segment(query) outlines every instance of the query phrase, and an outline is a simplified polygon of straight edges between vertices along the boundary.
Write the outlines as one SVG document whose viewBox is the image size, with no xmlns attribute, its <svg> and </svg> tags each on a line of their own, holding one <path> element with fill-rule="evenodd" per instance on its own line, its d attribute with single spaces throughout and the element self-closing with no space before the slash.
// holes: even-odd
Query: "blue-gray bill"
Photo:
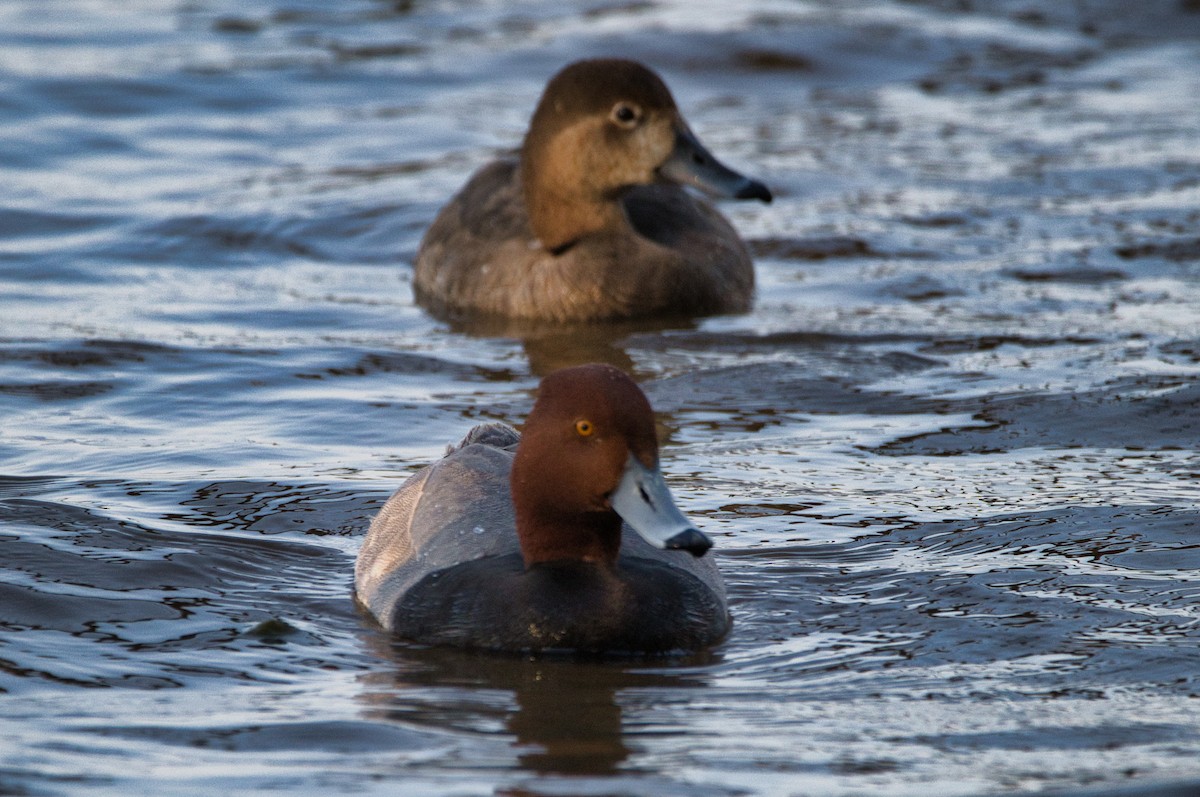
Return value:
<svg viewBox="0 0 1200 797">
<path fill-rule="evenodd" d="M 729 168 L 716 159 L 695 136 L 690 130 L 684 128 L 678 132 L 675 147 L 671 155 L 658 169 L 659 176 L 666 180 L 694 187 L 715 197 L 739 199 L 757 199 L 769 204 L 774 197 L 764 183 L 741 174 Z"/>
<path fill-rule="evenodd" d="M 651 544 L 662 549 L 687 551 L 698 558 L 713 546 L 711 540 L 693 526 L 677 507 L 661 473 L 657 468 L 648 468 L 630 454 L 622 478 L 610 499 L 613 508 L 631 528 Z"/>
</svg>

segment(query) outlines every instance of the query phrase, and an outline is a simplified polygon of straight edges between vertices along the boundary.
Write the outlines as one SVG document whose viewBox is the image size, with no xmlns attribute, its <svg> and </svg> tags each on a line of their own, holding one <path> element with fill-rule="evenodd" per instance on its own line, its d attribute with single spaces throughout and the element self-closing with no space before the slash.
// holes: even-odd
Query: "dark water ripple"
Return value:
<svg viewBox="0 0 1200 797">
<path fill-rule="evenodd" d="M 916 699 L 970 694 L 991 699 L 1023 697 L 1102 696 L 1117 690 L 1173 690 L 1186 699 L 1200 694 L 1194 676 L 1200 620 L 1194 609 L 1200 589 L 1200 553 L 1193 541 L 1197 515 L 1146 507 L 1074 508 L 971 522 L 917 524 L 835 546 L 798 546 L 786 552 L 739 552 L 733 569 L 748 581 L 733 581 L 741 632 L 777 645 L 816 633 L 826 637 L 831 652 L 841 645 L 856 645 L 854 656 L 818 656 L 811 649 L 804 652 L 826 670 L 872 672 L 879 666 L 874 656 L 889 658 L 887 679 L 872 678 L 875 689 Z M 765 680 L 791 682 L 794 671 L 769 657 L 758 663 Z M 1027 659 L 1055 659 L 1053 666 L 1032 666 L 1017 682 L 995 676 Z M 945 677 L 939 668 L 955 666 L 993 671 L 992 678 Z M 844 686 L 834 682 L 823 698 L 834 699 Z M 811 684 L 804 685 L 806 699 L 818 699 Z"/>
<path fill-rule="evenodd" d="M 320 660 L 322 668 L 337 666 L 329 657 L 331 640 L 303 630 L 310 618 L 355 620 L 345 598 L 347 579 L 341 568 L 342 556 L 317 546 L 275 539 L 154 529 L 82 507 L 31 498 L 12 498 L 0 504 L 5 519 L 6 580 L 2 586 L 5 630 L 18 632 L 5 647 L 3 689 L 17 693 L 27 690 L 30 678 L 78 686 L 153 689 L 185 686 L 200 677 L 273 680 L 278 674 L 304 670 L 306 659 Z M 256 625 L 283 617 L 299 627 L 286 632 L 289 657 L 248 667 L 236 660 L 253 651 L 271 647 L 271 636 L 256 632 Z M 264 583 L 279 576 L 302 589 L 275 588 L 264 594 Z M 233 654 L 231 660 L 217 666 L 220 651 Z M 45 657 L 44 646 L 52 641 L 57 655 Z M 95 660 L 112 664 L 97 667 Z"/>
<path fill-rule="evenodd" d="M 481 4 L 207 2 L 0 5 L 0 180 L 0 720 L 0 794 L 258 793 L 788 795 L 1065 794 L 1086 797 L 1194 794 L 1199 781 L 1200 375 L 1200 164 L 1196 148 L 1200 15 L 1191 2 L 922 2 Z M 667 474 L 684 507 L 715 536 L 737 623 L 719 650 L 673 661 L 619 662 L 501 658 L 419 648 L 386 640 L 349 600 L 352 562 L 366 523 L 397 482 L 481 419 L 522 420 L 540 374 L 585 359 L 611 362 L 637 375 L 657 408 Z M 724 160 L 766 179 L 779 198 L 770 208 L 724 205 L 757 258 L 758 305 L 745 317 L 553 330 L 509 324 L 440 324 L 411 303 L 410 264 L 429 219 L 475 166 L 516 145 L 546 76 L 571 58 L 614 54 L 641 58 L 663 71 L 696 131 Z"/>
</svg>

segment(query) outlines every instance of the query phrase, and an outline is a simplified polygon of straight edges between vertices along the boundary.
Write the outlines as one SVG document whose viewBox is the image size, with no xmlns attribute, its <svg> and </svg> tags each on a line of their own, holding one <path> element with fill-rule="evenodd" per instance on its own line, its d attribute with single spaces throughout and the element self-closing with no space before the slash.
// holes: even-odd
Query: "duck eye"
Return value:
<svg viewBox="0 0 1200 797">
<path fill-rule="evenodd" d="M 640 109 L 635 105 L 625 102 L 619 102 L 614 106 L 610 115 L 611 120 L 619 126 L 628 129 L 630 129 L 636 125 L 640 119 L 641 115 Z"/>
<path fill-rule="evenodd" d="M 582 419 L 575 422 L 575 429 L 578 435 L 582 437 L 588 437 L 594 433 L 594 425 L 588 420 Z"/>
</svg>

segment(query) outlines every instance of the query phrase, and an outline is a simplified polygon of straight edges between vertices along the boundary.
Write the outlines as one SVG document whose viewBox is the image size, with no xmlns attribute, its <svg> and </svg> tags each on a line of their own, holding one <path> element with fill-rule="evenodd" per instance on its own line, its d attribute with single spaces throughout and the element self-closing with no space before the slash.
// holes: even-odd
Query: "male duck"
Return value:
<svg viewBox="0 0 1200 797">
<path fill-rule="evenodd" d="M 356 598 L 381 624 L 395 635 L 422 643 L 505 651 L 564 651 L 617 654 L 660 654 L 701 649 L 722 640 L 730 626 L 723 583 L 711 558 L 701 558 L 712 543 L 678 511 L 658 467 L 658 450 L 652 409 L 639 387 L 626 374 L 608 365 L 584 365 L 558 371 L 543 379 L 522 436 L 505 424 L 480 424 L 442 459 L 411 476 L 384 505 L 370 526 L 355 567 Z"/>
<path fill-rule="evenodd" d="M 497 160 L 479 170 L 439 214 L 423 238 L 415 265 L 414 288 L 418 301 L 443 315 L 574 322 L 657 316 L 714 314 L 747 311 L 753 298 L 754 276 L 749 253 L 733 227 L 712 205 L 681 188 L 688 184 L 717 196 L 772 201 L 767 186 L 724 167 L 692 134 L 663 81 L 647 67 L 629 60 L 601 59 L 573 62 L 550 80 L 534 113 L 518 159 Z"/>
</svg>

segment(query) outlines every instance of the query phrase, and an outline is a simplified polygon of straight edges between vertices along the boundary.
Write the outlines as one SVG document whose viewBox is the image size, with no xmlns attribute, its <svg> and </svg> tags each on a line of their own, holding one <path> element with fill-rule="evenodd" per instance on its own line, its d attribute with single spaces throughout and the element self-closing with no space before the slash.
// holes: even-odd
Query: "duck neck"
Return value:
<svg viewBox="0 0 1200 797">
<path fill-rule="evenodd" d="M 560 174 L 555 176 L 541 170 L 534 165 L 538 157 L 523 152 L 521 163 L 521 174 L 524 199 L 532 231 L 544 248 L 553 254 L 561 254 L 585 237 L 601 233 L 632 229 L 619 195 L 614 192 L 587 191 L 585 182 Z"/>
<path fill-rule="evenodd" d="M 526 567 L 550 562 L 571 560 L 589 562 L 610 566 L 616 563 L 620 546 L 621 518 L 613 512 L 580 512 L 574 513 L 528 512 L 518 505 L 516 518 L 517 532 Z"/>
</svg>

